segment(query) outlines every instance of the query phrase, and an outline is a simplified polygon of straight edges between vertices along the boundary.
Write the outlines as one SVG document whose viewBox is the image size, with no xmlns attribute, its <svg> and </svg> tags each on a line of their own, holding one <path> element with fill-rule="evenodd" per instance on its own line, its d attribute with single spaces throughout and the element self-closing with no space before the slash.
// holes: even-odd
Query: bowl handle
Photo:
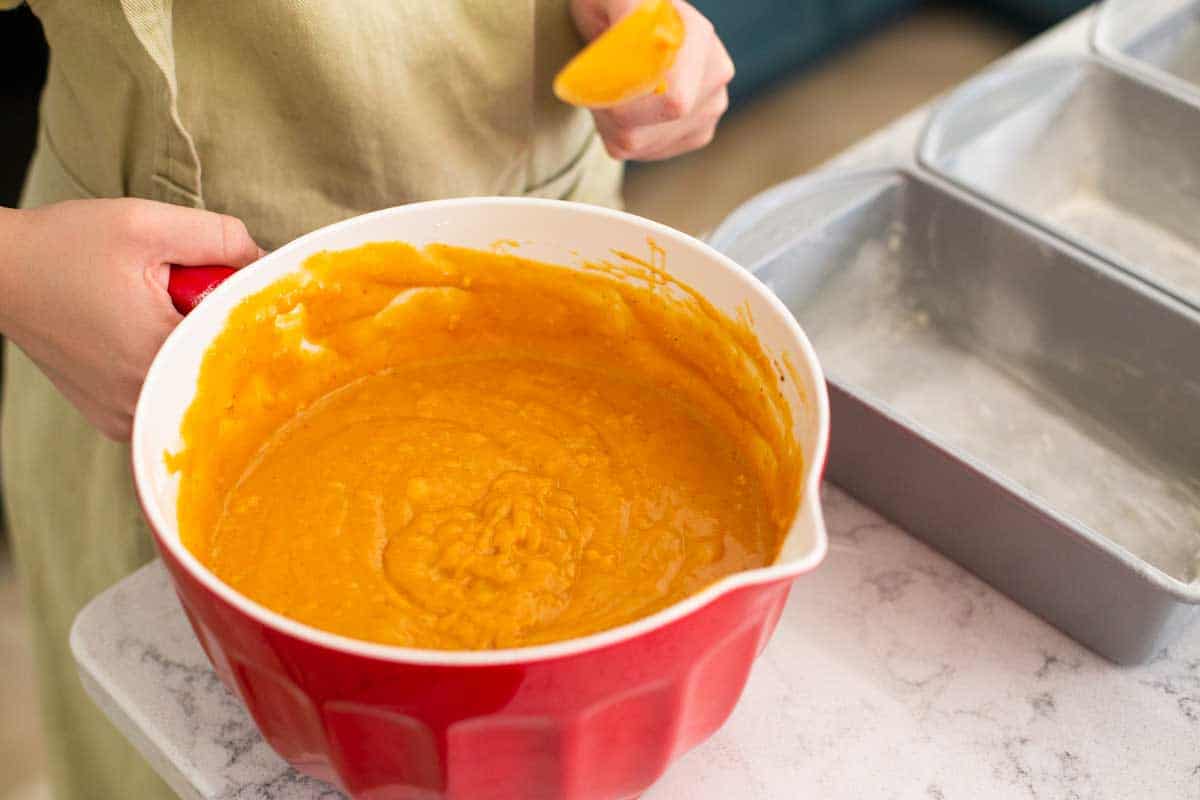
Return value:
<svg viewBox="0 0 1200 800">
<path fill-rule="evenodd" d="M 168 286 L 168 293 L 177 311 L 184 316 L 190 313 L 199 302 L 236 271 L 229 267 L 212 265 L 208 266 L 189 266 L 171 265 Z"/>
</svg>

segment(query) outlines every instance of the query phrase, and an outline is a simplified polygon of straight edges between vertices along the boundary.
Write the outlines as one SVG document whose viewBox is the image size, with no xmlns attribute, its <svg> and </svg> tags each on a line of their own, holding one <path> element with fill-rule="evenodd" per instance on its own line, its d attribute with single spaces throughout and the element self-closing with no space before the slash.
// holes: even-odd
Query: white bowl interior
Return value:
<svg viewBox="0 0 1200 800">
<path fill-rule="evenodd" d="M 650 261 L 650 239 L 665 252 L 665 269 L 732 317 L 748 305 L 756 334 L 768 354 L 781 362 L 786 358 L 796 370 L 782 385 L 794 419 L 794 432 L 806 458 L 800 511 L 773 566 L 731 576 L 697 596 L 617 630 L 629 634 L 685 613 L 714 592 L 808 570 L 822 560 L 827 545 L 817 492 L 827 444 L 828 410 L 824 379 L 811 346 L 786 308 L 749 273 L 700 241 L 631 214 L 559 201 L 506 198 L 476 198 L 419 203 L 375 212 L 335 224 L 299 238 L 230 278 L 199 305 L 168 338 L 149 370 L 136 411 L 132 446 L 135 479 L 150 521 L 175 556 L 206 584 L 252 613 L 314 638 L 334 640 L 344 649 L 351 640 L 324 634 L 286 619 L 236 594 L 210 573 L 180 544 L 176 519 L 178 477 L 167 470 L 163 453 L 179 449 L 181 420 L 192 400 L 203 356 L 239 300 L 300 269 L 306 258 L 319 251 L 351 248 L 368 242 L 398 240 L 417 245 L 439 242 L 487 250 L 500 240 L 515 242 L 511 253 L 579 269 L 585 261 L 613 260 L 616 249 Z M 547 650 L 606 637 L 606 633 L 567 642 L 511 651 Z M 470 662 L 472 654 L 466 653 L 442 660 Z M 361 649 L 383 648 L 355 643 Z"/>
</svg>

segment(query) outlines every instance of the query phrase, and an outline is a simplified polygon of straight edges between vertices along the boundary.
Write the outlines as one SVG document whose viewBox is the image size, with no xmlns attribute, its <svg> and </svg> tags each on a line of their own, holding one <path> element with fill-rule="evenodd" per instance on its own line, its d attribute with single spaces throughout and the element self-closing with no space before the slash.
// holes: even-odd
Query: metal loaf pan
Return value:
<svg viewBox="0 0 1200 800">
<path fill-rule="evenodd" d="M 1090 251 L 1192 305 L 1200 308 L 1200 108 L 1089 59 L 1050 61 L 990 72 L 965 84 L 936 109 L 918 150 L 922 166 Z"/>
<path fill-rule="evenodd" d="M 1200 97 L 1200 3 L 1195 0 L 1106 0 L 1097 11 L 1091 37 L 1092 49 L 1105 61 L 1165 90 L 1195 98 Z"/>
<path fill-rule="evenodd" d="M 711 242 L 757 274 L 792 310 L 814 343 L 829 378 L 833 421 L 829 476 L 837 483 L 1095 651 L 1119 663 L 1144 662 L 1193 618 L 1200 595 L 1197 572 L 1200 549 L 1200 313 L 1076 248 L 931 176 L 901 170 L 809 176 L 780 186 L 740 207 L 714 234 Z"/>
</svg>

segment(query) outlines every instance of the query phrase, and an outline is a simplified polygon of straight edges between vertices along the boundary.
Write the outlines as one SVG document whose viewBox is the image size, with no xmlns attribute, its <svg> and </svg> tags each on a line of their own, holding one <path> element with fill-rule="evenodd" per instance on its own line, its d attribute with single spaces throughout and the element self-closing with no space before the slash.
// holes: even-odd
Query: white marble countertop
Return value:
<svg viewBox="0 0 1200 800">
<path fill-rule="evenodd" d="M 1200 798 L 1200 626 L 1138 668 L 1122 668 L 1102 660 L 835 488 L 825 487 L 824 501 L 832 544 L 825 564 L 797 582 L 777 631 L 751 674 L 744 696 L 727 724 L 705 744 L 685 756 L 645 795 L 648 800 L 858 798 L 1052 798 L 1100 800 Z M 295 773 L 266 745 L 241 705 L 218 681 L 189 628 L 161 564 L 156 561 L 98 597 L 78 618 L 72 638 L 85 688 L 182 796 L 199 800 L 334 800 L 341 793 Z M 838 167 L 907 161 L 927 111 L 920 108 L 831 162 Z M 1084 13 L 1018 51 L 1011 59 L 1084 49 L 1089 14 Z"/>
</svg>

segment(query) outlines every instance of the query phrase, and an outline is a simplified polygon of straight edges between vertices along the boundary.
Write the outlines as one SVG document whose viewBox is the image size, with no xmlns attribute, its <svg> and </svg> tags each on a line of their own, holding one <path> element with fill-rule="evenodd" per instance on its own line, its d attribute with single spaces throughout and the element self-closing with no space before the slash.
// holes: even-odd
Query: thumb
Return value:
<svg viewBox="0 0 1200 800">
<path fill-rule="evenodd" d="M 265 253 L 256 243 L 241 220 L 231 216 L 210 211 L 162 204 L 159 209 L 162 218 L 156 227 L 160 235 L 163 258 L 165 262 L 188 266 L 214 265 L 241 268 L 260 258 Z"/>
</svg>

